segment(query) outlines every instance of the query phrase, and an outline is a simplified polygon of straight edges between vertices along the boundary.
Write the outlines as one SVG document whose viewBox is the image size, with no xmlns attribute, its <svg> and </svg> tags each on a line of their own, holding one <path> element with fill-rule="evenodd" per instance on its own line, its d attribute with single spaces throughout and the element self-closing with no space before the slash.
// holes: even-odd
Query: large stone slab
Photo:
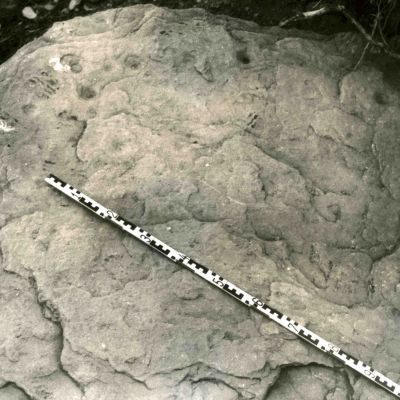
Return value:
<svg viewBox="0 0 400 400">
<path fill-rule="evenodd" d="M 302 395 L 312 399 L 390 399 L 390 395 L 259 315 L 100 220 L 49 187 L 43 180 L 50 171 L 172 246 L 208 266 L 399 382 L 400 374 L 399 226 L 400 192 L 398 159 L 399 94 L 388 84 L 387 77 L 370 65 L 351 70 L 362 41 L 357 35 L 344 34 L 333 37 L 268 28 L 195 9 L 174 11 L 148 6 L 134 6 L 55 24 L 45 35 L 24 47 L 0 68 L 0 118 L 7 123 L 0 132 L 2 146 L 0 173 L 2 189 L 0 231 L 2 263 L 0 286 L 0 398 L 65 399 L 179 399 L 296 399 Z"/>
</svg>

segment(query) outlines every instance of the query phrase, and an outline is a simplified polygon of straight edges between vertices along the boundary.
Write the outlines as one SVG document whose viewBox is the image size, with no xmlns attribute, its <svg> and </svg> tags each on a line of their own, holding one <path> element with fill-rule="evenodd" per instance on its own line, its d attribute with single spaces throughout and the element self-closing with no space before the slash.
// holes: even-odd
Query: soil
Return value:
<svg viewBox="0 0 400 400">
<path fill-rule="evenodd" d="M 0 64 L 11 56 L 24 44 L 43 34 L 55 21 L 67 20 L 76 16 L 81 16 L 111 8 L 128 6 L 140 3 L 150 3 L 160 6 L 172 8 L 180 8 L 201 7 L 213 13 L 224 14 L 235 17 L 255 21 L 261 25 L 276 25 L 282 20 L 302 11 L 318 6 L 318 2 L 313 2 L 301 0 L 155 0 L 151 1 L 129 0 L 89 0 L 73 1 L 79 5 L 71 7 L 72 0 L 0 0 Z M 312 22 L 306 21 L 296 23 L 296 27 L 304 29 L 311 29 L 321 33 L 332 33 L 354 29 L 342 15 L 326 15 L 322 18 L 313 19 Z M 26 7 L 31 7 L 37 15 L 35 19 L 29 19 L 23 15 L 22 10 Z M 359 0 L 354 3 L 353 12 L 357 13 L 365 1 Z"/>
</svg>

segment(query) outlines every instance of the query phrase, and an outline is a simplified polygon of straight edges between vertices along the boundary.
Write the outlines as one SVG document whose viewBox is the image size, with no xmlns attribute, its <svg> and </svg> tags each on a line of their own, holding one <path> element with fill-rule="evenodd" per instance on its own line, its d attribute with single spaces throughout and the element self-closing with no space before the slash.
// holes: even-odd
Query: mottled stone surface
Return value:
<svg viewBox="0 0 400 400">
<path fill-rule="evenodd" d="M 50 188 L 43 180 L 50 171 L 177 249 L 194 258 L 395 380 L 400 381 L 400 258 L 399 97 L 387 77 L 370 65 L 351 70 L 362 46 L 361 38 L 349 34 L 327 37 L 309 33 L 260 28 L 256 24 L 208 14 L 200 10 L 170 11 L 150 6 L 135 6 L 59 23 L 0 67 L 0 116 L 13 130 L 0 132 L 1 147 L 0 176 L 2 189 L 0 231 L 2 269 L 0 275 L 0 399 L 98 400 L 237 399 L 379 400 L 392 398 L 387 393 L 185 270 L 173 264 Z"/>
</svg>

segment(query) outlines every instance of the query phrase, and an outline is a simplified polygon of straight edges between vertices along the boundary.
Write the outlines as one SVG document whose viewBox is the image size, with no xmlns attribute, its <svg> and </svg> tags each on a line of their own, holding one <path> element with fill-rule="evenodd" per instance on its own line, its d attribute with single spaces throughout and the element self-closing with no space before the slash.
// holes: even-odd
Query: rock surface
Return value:
<svg viewBox="0 0 400 400">
<path fill-rule="evenodd" d="M 0 170 L 2 190 L 1 214 L 0 331 L 0 398 L 61 400 L 266 399 L 365 400 L 392 399 L 386 392 L 204 282 L 155 253 L 111 225 L 100 220 L 49 187 L 43 180 L 51 172 L 139 225 L 178 250 L 193 257 L 392 378 L 400 381 L 400 249 L 400 205 L 399 154 L 400 98 L 387 77 L 370 65 L 352 71 L 363 42 L 352 33 L 329 37 L 308 33 L 262 28 L 253 23 L 212 15 L 197 9 L 174 11 L 148 6 L 134 6 L 55 24 L 44 36 L 24 47 L 0 68 L 0 118 L 13 129 L 0 132 L 2 147 Z"/>
</svg>

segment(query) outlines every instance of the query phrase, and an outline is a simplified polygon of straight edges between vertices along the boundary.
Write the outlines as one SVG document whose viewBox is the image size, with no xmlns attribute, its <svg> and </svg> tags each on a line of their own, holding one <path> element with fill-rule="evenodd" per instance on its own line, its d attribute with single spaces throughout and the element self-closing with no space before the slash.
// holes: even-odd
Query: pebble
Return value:
<svg viewBox="0 0 400 400">
<path fill-rule="evenodd" d="M 0 132 L 10 132 L 15 130 L 16 129 L 9 125 L 8 124 L 5 120 L 0 119 Z"/>
<path fill-rule="evenodd" d="M 29 19 L 35 19 L 37 17 L 37 13 L 30 7 L 25 7 L 22 11 L 23 16 Z"/>
<path fill-rule="evenodd" d="M 54 57 L 49 60 L 49 65 L 56 71 L 70 71 L 71 69 L 72 68 L 68 65 L 63 65 L 60 60 L 60 57 Z"/>
<path fill-rule="evenodd" d="M 71 10 L 72 10 L 81 3 L 81 0 L 71 0 L 68 7 L 70 11 Z"/>
</svg>

